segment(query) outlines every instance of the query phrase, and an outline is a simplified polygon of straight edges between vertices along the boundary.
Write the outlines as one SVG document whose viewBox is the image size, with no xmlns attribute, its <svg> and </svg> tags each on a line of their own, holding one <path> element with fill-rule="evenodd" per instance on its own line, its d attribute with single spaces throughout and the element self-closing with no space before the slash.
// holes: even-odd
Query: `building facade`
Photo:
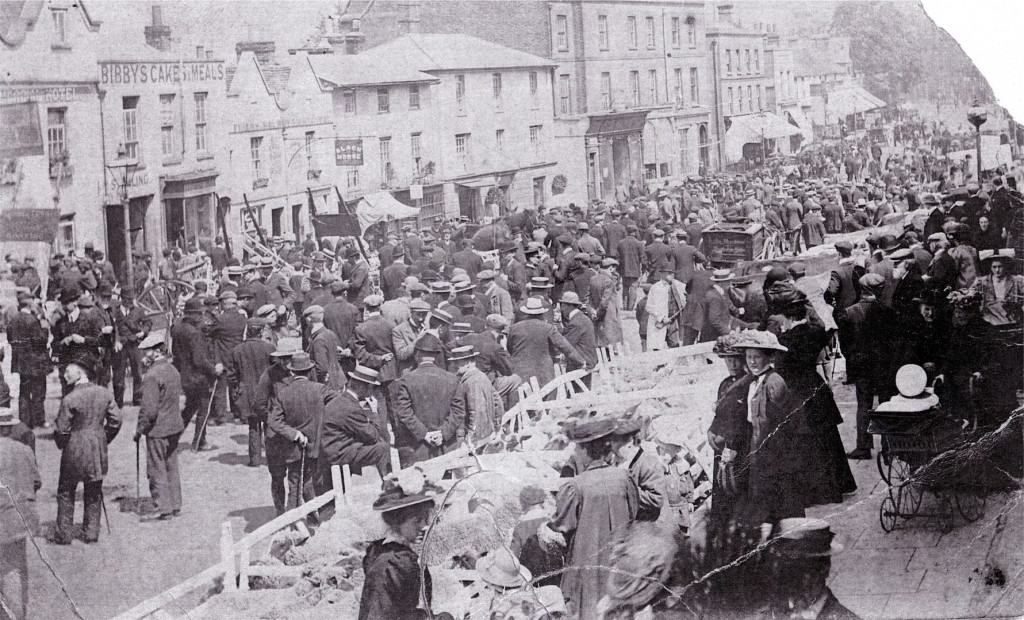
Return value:
<svg viewBox="0 0 1024 620">
<path fill-rule="evenodd" d="M 221 230 L 216 201 L 223 189 L 222 173 L 226 160 L 228 119 L 225 92 L 225 63 L 201 47 L 185 50 L 173 46 L 170 29 L 163 24 L 161 5 L 152 8 L 152 23 L 142 32 L 124 32 L 98 58 L 99 84 L 102 96 L 103 160 L 106 171 L 102 189 L 106 240 L 110 258 L 124 283 L 127 259 L 134 253 L 149 252 L 157 257 L 164 248 L 177 247 L 183 252 L 210 249 Z"/>
<path fill-rule="evenodd" d="M 95 137 L 102 135 L 99 88 L 97 82 L 97 53 L 100 43 L 100 24 L 81 2 L 24 2 L 11 4 L 0 19 L 0 62 L 5 76 L 0 91 L 5 139 L 0 147 L 0 195 L 4 196 L 3 208 L 58 208 L 60 216 L 55 246 L 56 251 L 80 250 L 89 240 L 99 249 L 103 248 L 104 222 L 101 206 L 104 166 L 101 144 Z M 22 184 L 34 179 L 33 192 L 22 191 Z M 27 131 L 15 137 L 14 127 L 23 124 Z"/>
</svg>

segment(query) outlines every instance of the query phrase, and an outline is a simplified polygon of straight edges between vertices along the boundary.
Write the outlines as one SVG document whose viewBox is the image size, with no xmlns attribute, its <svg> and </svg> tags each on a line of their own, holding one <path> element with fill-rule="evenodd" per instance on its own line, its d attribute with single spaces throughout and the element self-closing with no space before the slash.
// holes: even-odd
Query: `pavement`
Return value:
<svg viewBox="0 0 1024 620">
<path fill-rule="evenodd" d="M 87 545 L 77 540 L 70 546 L 54 546 L 38 536 L 29 550 L 30 584 L 29 620 L 109 618 L 217 563 L 221 522 L 230 521 L 236 539 L 274 517 L 266 467 L 247 467 L 246 427 L 237 423 L 209 428 L 208 437 L 215 450 L 195 454 L 185 451 L 181 457 L 184 506 L 182 516 L 164 522 L 140 522 L 137 515 L 119 510 L 118 497 L 135 497 L 135 429 L 137 408 L 125 407 L 122 431 L 110 446 L 110 470 L 103 484 L 112 533 L 103 528 L 98 544 Z M 1021 493 L 989 497 L 983 518 L 970 525 L 958 517 L 952 529 L 945 528 L 941 519 L 923 517 L 903 522 L 888 535 L 879 526 L 879 507 L 887 492 L 873 461 L 851 461 L 859 489 L 842 504 L 816 507 L 808 514 L 828 519 L 846 549 L 833 558 L 830 584 L 838 599 L 863 618 L 1008 618 L 1024 616 L 1024 509 Z M 60 456 L 49 431 L 37 431 L 37 458 L 43 482 L 36 504 L 44 528 L 51 526 L 56 513 L 56 488 Z M 840 428 L 846 446 L 854 445 L 855 403 L 852 389 L 840 383 L 842 365 L 837 370 L 834 391 L 845 421 Z M 47 415 L 53 421 L 59 401 L 59 387 L 53 374 L 48 392 Z M 926 493 L 919 512 L 940 512 L 937 501 Z M 179 613 L 198 602 L 199 592 L 179 603 Z M 5 373 L 16 399 L 17 381 L 4 362 Z M 630 312 L 624 319 L 626 334 L 636 334 Z M 143 453 L 142 496 L 148 496 Z M 81 519 L 80 492 L 76 518 Z M 190 428 L 183 439 L 192 439 Z M 636 341 L 626 344 L 636 350 Z"/>
</svg>

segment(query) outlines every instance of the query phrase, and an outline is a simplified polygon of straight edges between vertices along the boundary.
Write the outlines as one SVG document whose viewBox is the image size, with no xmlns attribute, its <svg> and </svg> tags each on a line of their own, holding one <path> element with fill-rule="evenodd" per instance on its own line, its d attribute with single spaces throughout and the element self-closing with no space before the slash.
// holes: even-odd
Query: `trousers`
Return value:
<svg viewBox="0 0 1024 620">
<path fill-rule="evenodd" d="M 300 460 L 293 461 L 286 464 L 288 487 L 288 496 L 286 505 L 288 509 L 294 508 L 316 497 L 316 488 L 320 483 L 318 482 L 319 476 L 318 459 L 307 457 L 304 463 Z M 319 522 L 314 512 L 306 520 L 311 523 Z"/>
<path fill-rule="evenodd" d="M 633 310 L 636 302 L 636 295 L 638 278 L 623 277 L 622 280 L 623 302 L 623 310 Z"/>
<path fill-rule="evenodd" d="M 110 368 L 113 394 L 118 407 L 123 407 L 124 403 L 124 396 L 126 381 L 126 373 L 128 365 L 128 355 L 126 349 L 123 348 L 119 351 L 113 351 L 110 355 Z"/>
<path fill-rule="evenodd" d="M 25 537 L 0 545 L 0 603 L 0 620 L 24 620 L 26 616 L 29 589 L 28 584 L 27 549 L 28 541 Z"/>
<path fill-rule="evenodd" d="M 150 437 L 146 438 L 147 472 L 150 494 L 156 505 L 156 509 L 159 514 L 167 514 L 181 509 L 182 503 L 180 476 L 178 462 L 178 446 L 181 433 L 170 436 L 158 438 Z"/>
<path fill-rule="evenodd" d="M 46 421 L 44 407 L 46 392 L 46 375 L 32 375 L 20 374 L 19 379 L 20 389 L 19 394 L 19 409 L 22 421 L 31 428 L 42 427 Z"/>
<path fill-rule="evenodd" d="M 858 381 L 855 384 L 855 392 L 857 404 L 856 415 L 856 449 L 873 449 L 874 445 L 873 436 L 867 432 L 869 420 L 869 413 L 873 406 L 876 395 L 868 382 Z"/>
<path fill-rule="evenodd" d="M 249 464 L 254 465 L 258 464 L 262 454 L 263 448 L 263 438 L 265 430 L 265 421 L 254 415 L 248 418 L 248 450 Z"/>
<path fill-rule="evenodd" d="M 276 514 L 279 515 L 284 513 L 286 509 L 286 492 L 285 483 L 287 472 L 286 463 L 274 461 L 268 458 L 267 466 L 271 477 L 271 492 Z"/>
<path fill-rule="evenodd" d="M 199 437 L 198 445 L 202 446 L 206 444 L 206 437 L 205 426 L 200 432 L 200 426 L 202 425 L 201 416 L 205 415 L 210 402 L 212 386 L 209 384 L 196 384 L 185 387 L 185 402 L 182 412 L 182 418 L 185 426 L 187 427 L 190 421 L 199 414 L 200 418 L 196 420 L 196 424 L 193 441 Z"/>
<path fill-rule="evenodd" d="M 87 542 L 94 542 L 99 539 L 102 495 L 102 479 L 89 481 L 82 480 L 69 476 L 62 472 L 59 477 L 57 493 L 57 520 L 55 532 L 55 538 L 71 541 L 75 507 L 75 497 L 79 483 L 84 484 L 84 512 L 83 523 L 84 537 Z"/>
</svg>

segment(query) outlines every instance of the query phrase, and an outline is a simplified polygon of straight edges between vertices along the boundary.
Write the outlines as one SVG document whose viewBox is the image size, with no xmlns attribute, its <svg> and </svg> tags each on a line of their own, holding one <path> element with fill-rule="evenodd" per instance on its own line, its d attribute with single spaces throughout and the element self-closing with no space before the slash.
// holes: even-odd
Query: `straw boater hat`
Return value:
<svg viewBox="0 0 1024 620">
<path fill-rule="evenodd" d="M 143 350 L 147 350 L 165 344 L 166 341 L 165 330 L 155 330 L 147 335 L 137 346 L 138 349 Z"/>
<path fill-rule="evenodd" d="M 545 277 L 531 277 L 528 287 L 532 289 L 550 289 L 554 286 L 551 282 L 549 278 Z"/>
<path fill-rule="evenodd" d="M 989 250 L 982 250 L 979 254 L 979 258 L 981 262 L 990 261 L 994 259 L 1007 260 L 1015 258 L 1015 249 L 1011 248 L 1001 248 L 1003 249 Z"/>
<path fill-rule="evenodd" d="M 714 271 L 710 280 L 712 282 L 727 282 L 733 280 L 735 277 L 731 271 L 727 269 L 719 269 Z"/>
<path fill-rule="evenodd" d="M 286 337 L 278 340 L 276 350 L 271 353 L 271 357 L 286 357 L 294 355 L 302 350 L 302 345 L 301 338 L 296 337 L 292 338 Z"/>
<path fill-rule="evenodd" d="M 0 426 L 12 426 L 19 423 L 19 419 L 12 408 L 8 407 L 0 407 Z"/>
<path fill-rule="evenodd" d="M 789 350 L 786 347 L 780 344 L 775 334 L 766 331 L 748 330 L 744 330 L 740 335 L 740 339 L 732 347 L 736 349 L 750 349 L 748 348 L 785 352 Z"/>
<path fill-rule="evenodd" d="M 379 372 L 373 369 L 357 364 L 353 371 L 347 373 L 350 378 L 366 383 L 377 386 L 381 385 L 379 378 Z"/>
<path fill-rule="evenodd" d="M 532 579 L 532 573 L 518 561 L 513 554 L 503 548 L 496 548 L 478 559 L 475 567 L 478 574 L 483 581 L 491 585 L 503 588 L 517 588 L 528 584 Z"/>
<path fill-rule="evenodd" d="M 772 551 L 784 556 L 800 558 L 825 557 L 837 554 L 843 550 L 843 545 L 836 541 L 828 523 L 822 519 L 804 518 L 786 518 L 780 520 L 777 526 L 777 533 L 772 542 Z"/>
<path fill-rule="evenodd" d="M 464 346 L 456 347 L 450 350 L 448 357 L 449 362 L 464 360 L 476 357 L 478 354 L 473 345 L 466 345 Z"/>
<path fill-rule="evenodd" d="M 524 305 L 520 307 L 520 311 L 524 314 L 533 315 L 545 314 L 546 310 L 541 299 L 536 297 L 528 297 Z"/>
</svg>

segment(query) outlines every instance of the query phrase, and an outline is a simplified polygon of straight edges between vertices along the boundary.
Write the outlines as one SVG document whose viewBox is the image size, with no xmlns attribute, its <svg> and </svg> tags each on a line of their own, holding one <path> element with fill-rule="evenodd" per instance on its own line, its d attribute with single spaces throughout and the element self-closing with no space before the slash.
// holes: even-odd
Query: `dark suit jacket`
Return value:
<svg viewBox="0 0 1024 620">
<path fill-rule="evenodd" d="M 707 260 L 702 253 L 697 250 L 693 245 L 682 243 L 677 243 L 670 246 L 670 254 L 673 261 L 675 272 L 675 279 L 681 281 L 684 285 L 688 283 L 692 277 L 695 269 L 695 264 L 706 264 Z"/>
<path fill-rule="evenodd" d="M 837 310 L 842 310 L 856 303 L 859 297 L 859 286 L 857 281 L 864 272 L 852 262 L 841 264 L 831 272 L 830 281 L 827 292 Z"/>
<path fill-rule="evenodd" d="M 627 236 L 618 243 L 617 248 L 617 257 L 620 263 L 619 270 L 624 278 L 639 278 L 643 268 L 645 258 L 644 247 L 641 241 L 634 237 Z"/>
<path fill-rule="evenodd" d="M 394 380 L 397 376 L 397 369 L 395 356 L 388 363 L 383 361 L 382 356 L 389 353 L 394 354 L 391 334 L 394 326 L 381 316 L 372 316 L 356 327 L 353 343 L 356 360 L 361 364 L 377 370 L 380 374 L 380 381 L 385 382 Z"/>
<path fill-rule="evenodd" d="M 256 404 L 256 388 L 262 374 L 270 366 L 271 360 L 270 355 L 275 349 L 274 345 L 257 337 L 251 337 L 236 346 L 233 350 L 226 366 L 227 379 L 231 390 L 233 404 L 240 415 L 246 419 L 260 415 L 260 409 Z"/>
<path fill-rule="evenodd" d="M 305 451 L 307 458 L 318 458 L 319 452 L 321 429 L 325 404 L 335 396 L 327 386 L 300 376 L 280 385 L 271 403 L 267 424 L 280 439 L 290 442 L 290 446 L 281 445 L 284 462 L 299 461 L 302 452 L 298 443 L 294 442 L 296 432 L 300 432 L 309 439 Z"/>
<path fill-rule="evenodd" d="M 180 433 L 185 429 L 181 415 L 180 397 L 183 393 L 179 373 L 166 358 L 153 364 L 143 376 L 141 405 L 138 416 L 138 432 L 148 437 L 159 438 L 171 437 Z"/>
<path fill-rule="evenodd" d="M 668 245 L 661 241 L 654 241 L 646 247 L 645 251 L 646 261 L 648 269 L 651 273 L 655 273 L 660 268 L 672 266 L 671 251 Z"/>
<path fill-rule="evenodd" d="M 596 339 L 593 321 L 581 311 L 576 311 L 567 322 L 563 330 L 563 336 L 576 350 L 583 359 L 584 365 L 572 360 L 566 360 L 566 370 L 571 371 L 585 366 L 590 367 L 596 366 L 598 360 L 596 346 Z"/>
<path fill-rule="evenodd" d="M 473 345 L 478 354 L 477 361 L 478 367 L 493 380 L 494 376 L 507 376 L 512 374 L 512 359 L 508 352 L 500 345 L 491 332 L 470 333 L 458 340 L 458 346 Z"/>
<path fill-rule="evenodd" d="M 341 298 L 336 298 L 324 307 L 324 325 L 336 335 L 342 347 L 350 347 L 353 333 L 357 324 L 361 317 L 361 312 L 356 306 Z"/>
<path fill-rule="evenodd" d="M 508 350 L 512 358 L 514 372 L 526 381 L 535 376 L 542 387 L 554 378 L 554 354 L 561 352 L 578 367 L 586 364 L 586 360 L 582 356 L 553 325 L 538 319 L 529 318 L 517 322 L 510 327 L 508 335 Z"/>
<path fill-rule="evenodd" d="M 455 438 L 465 415 L 454 407 L 459 381 L 457 376 L 442 369 L 432 363 L 424 363 L 405 373 L 399 382 L 395 403 L 395 447 L 404 452 L 403 465 L 406 461 L 410 455 L 415 463 L 445 452 Z M 441 430 L 446 445 L 439 447 L 430 446 L 424 442 L 426 432 Z"/>
<path fill-rule="evenodd" d="M 836 319 L 840 341 L 847 363 L 847 380 L 868 385 L 877 394 L 884 394 L 896 370 L 892 365 L 896 327 L 896 313 L 872 297 L 856 303 L 845 309 L 837 312 Z"/>
<path fill-rule="evenodd" d="M 407 265 L 392 262 L 384 267 L 381 271 L 380 276 L 380 285 L 385 300 L 391 300 L 400 296 L 402 286 L 408 270 Z"/>
<path fill-rule="evenodd" d="M 360 258 L 351 269 L 347 294 L 349 302 L 361 306 L 363 299 L 370 294 L 370 287 L 369 268 L 365 261 Z"/>
<path fill-rule="evenodd" d="M 464 269 L 472 282 L 476 283 L 476 275 L 483 269 L 483 260 L 471 249 L 463 249 L 451 255 L 451 262 L 454 267 L 458 267 Z"/>
<path fill-rule="evenodd" d="M 39 319 L 35 315 L 19 311 L 12 318 L 7 326 L 7 337 L 12 349 L 11 371 L 27 376 L 46 376 L 52 369 L 51 361 L 47 351 L 48 333 L 42 326 Z"/>
<path fill-rule="evenodd" d="M 226 365 L 234 348 L 243 341 L 247 320 L 246 315 L 239 311 L 234 310 L 221 313 L 216 319 L 209 334 L 212 347 L 212 351 L 215 361 Z"/>
<path fill-rule="evenodd" d="M 346 385 L 347 380 L 340 366 L 338 356 L 338 348 L 340 344 L 336 335 L 329 329 L 324 327 L 311 336 L 308 348 L 309 353 L 315 366 L 315 377 L 318 382 L 323 383 L 336 390 L 342 389 Z"/>
<path fill-rule="evenodd" d="M 704 319 L 700 333 L 700 342 L 712 341 L 723 335 L 729 333 L 735 320 L 730 311 L 733 305 L 727 295 L 722 295 L 712 285 L 704 295 Z"/>
<path fill-rule="evenodd" d="M 192 317 L 185 317 L 172 327 L 171 334 L 174 365 L 180 373 L 182 386 L 186 393 L 192 389 L 197 388 L 203 389 L 214 381 L 216 374 L 213 361 L 210 355 L 208 340 Z"/>
<path fill-rule="evenodd" d="M 353 464 L 358 448 L 374 445 L 382 441 L 378 429 L 370 419 L 370 412 L 362 407 L 356 398 L 346 390 L 325 406 L 321 442 L 321 459 L 325 465 Z"/>
</svg>

